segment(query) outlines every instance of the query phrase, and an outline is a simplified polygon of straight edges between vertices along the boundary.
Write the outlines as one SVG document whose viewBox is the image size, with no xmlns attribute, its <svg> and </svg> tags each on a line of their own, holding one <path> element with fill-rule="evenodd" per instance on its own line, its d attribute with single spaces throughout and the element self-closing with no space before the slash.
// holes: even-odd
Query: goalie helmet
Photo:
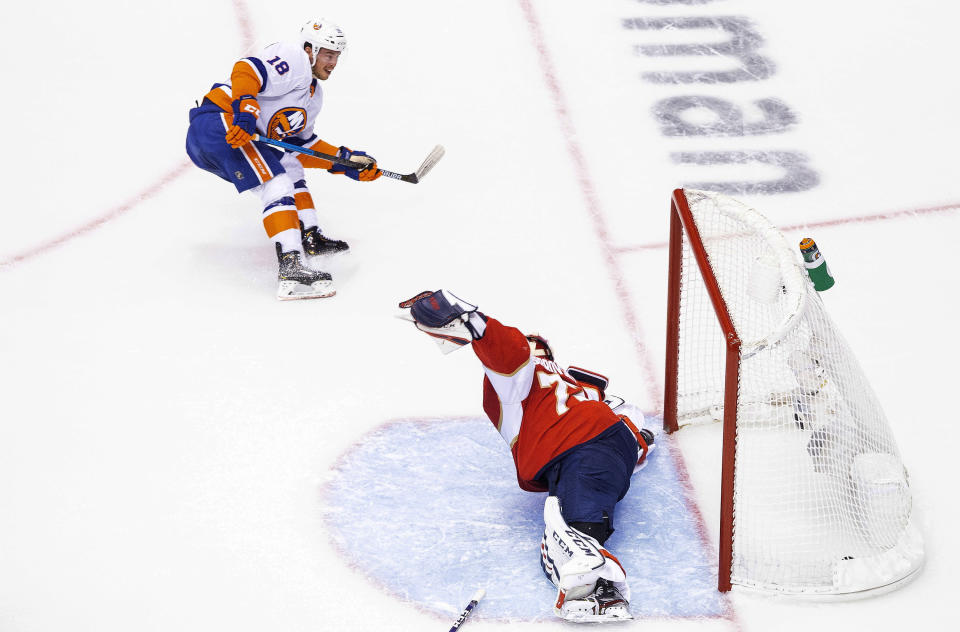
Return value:
<svg viewBox="0 0 960 632">
<path fill-rule="evenodd" d="M 325 18 L 308 21 L 300 30 L 300 44 L 309 43 L 312 48 L 310 55 L 311 65 L 315 64 L 318 49 L 322 48 L 334 51 L 341 52 L 347 48 L 347 40 L 341 28 Z"/>
<path fill-rule="evenodd" d="M 549 361 L 554 361 L 554 356 L 547 340 L 538 334 L 533 333 L 526 336 L 527 339 L 530 346 L 531 354 L 536 357 L 541 357 Z"/>
</svg>

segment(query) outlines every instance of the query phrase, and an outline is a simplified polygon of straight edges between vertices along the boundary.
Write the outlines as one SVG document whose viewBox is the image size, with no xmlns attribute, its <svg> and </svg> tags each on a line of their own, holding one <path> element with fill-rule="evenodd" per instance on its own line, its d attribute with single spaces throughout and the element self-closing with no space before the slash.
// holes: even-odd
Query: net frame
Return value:
<svg viewBox="0 0 960 632">
<path fill-rule="evenodd" d="M 894 490 L 897 514 L 893 528 L 886 523 L 883 543 L 860 547 L 856 555 L 828 561 L 830 578 L 771 580 L 755 568 L 788 566 L 791 560 L 774 558 L 746 564 L 753 543 L 738 547 L 737 529 L 755 539 L 758 529 L 750 526 L 751 506 L 736 494 L 747 482 L 737 478 L 750 468 L 737 466 L 738 438 L 756 409 L 792 405 L 797 420 L 797 407 L 816 405 L 794 397 L 797 387 L 765 394 L 765 402 L 759 402 L 742 367 L 770 354 L 785 353 L 779 346 L 812 318 L 835 330 L 794 249 L 790 248 L 782 234 L 753 209 L 721 194 L 677 188 L 671 196 L 664 408 L 664 430 L 669 433 L 698 420 L 722 420 L 722 446 L 718 589 L 726 593 L 734 584 L 763 591 L 831 598 L 861 596 L 892 588 L 913 578 L 923 563 L 923 541 L 913 523 L 907 478 L 881 408 L 855 361 L 843 369 L 851 374 L 859 408 L 867 407 L 870 419 L 877 418 L 867 430 L 881 436 L 875 442 L 883 454 L 846 454 L 843 477 L 850 479 L 853 469 L 884 483 L 883 493 Z M 759 271 L 775 270 L 773 292 L 768 298 L 777 305 L 773 319 L 746 314 L 736 298 L 746 292 L 763 292 L 763 283 L 748 285 L 716 272 L 711 262 L 711 250 L 719 260 L 723 255 L 716 242 L 743 239 L 755 240 L 761 253 Z M 695 200 L 696 207 L 719 208 L 736 216 L 735 229 L 706 234 L 707 244 L 687 196 Z M 685 335 L 693 340 L 698 336 L 722 338 L 719 354 L 686 357 L 680 352 Z M 681 366 L 705 364 L 710 388 L 690 388 L 682 376 Z M 704 331 L 689 332 L 680 327 L 688 309 L 714 314 Z M 868 518 L 856 516 L 858 534 L 841 535 L 847 543 L 870 538 Z M 840 335 L 830 334 L 830 342 L 852 357 Z M 903 472 L 903 480 L 880 480 L 899 467 Z M 724 292 L 735 300 L 736 313 L 731 313 Z M 691 307 L 697 300 L 710 304 Z M 846 496 L 863 491 L 847 489 Z M 760 328 L 751 326 L 754 320 L 761 322 Z M 853 510 L 864 514 L 863 506 Z M 802 382 L 799 372 L 793 378 Z M 740 522 L 736 520 L 739 502 Z M 742 436 L 739 442 L 750 445 Z"/>
</svg>

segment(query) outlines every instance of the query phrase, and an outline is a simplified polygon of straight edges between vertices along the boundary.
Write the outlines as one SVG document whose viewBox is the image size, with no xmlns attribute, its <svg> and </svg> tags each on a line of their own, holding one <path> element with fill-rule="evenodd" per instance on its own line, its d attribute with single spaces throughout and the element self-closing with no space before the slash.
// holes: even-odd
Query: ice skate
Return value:
<svg viewBox="0 0 960 632">
<path fill-rule="evenodd" d="M 329 255 L 349 252 L 349 246 L 345 241 L 339 240 L 331 239 L 322 234 L 319 228 L 315 226 L 309 228 L 303 229 L 301 224 L 302 245 L 306 255 L 311 256 Z"/>
<path fill-rule="evenodd" d="M 279 284 L 277 296 L 278 300 L 288 300 L 331 297 L 337 292 L 333 287 L 331 275 L 325 272 L 317 271 L 305 266 L 298 251 L 281 252 L 280 244 L 276 243 L 279 262 L 279 269 L 278 276 Z"/>
<path fill-rule="evenodd" d="M 618 621 L 628 620 L 633 618 L 628 609 L 629 604 L 612 582 L 602 578 L 597 581 L 595 592 L 583 598 L 565 600 L 556 607 L 557 615 L 566 620 L 579 623 L 588 623 Z"/>
</svg>

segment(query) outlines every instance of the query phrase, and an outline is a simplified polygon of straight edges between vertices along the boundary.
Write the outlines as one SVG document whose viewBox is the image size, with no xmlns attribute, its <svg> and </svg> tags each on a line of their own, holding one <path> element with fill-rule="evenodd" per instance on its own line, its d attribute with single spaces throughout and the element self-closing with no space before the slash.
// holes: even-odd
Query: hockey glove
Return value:
<svg viewBox="0 0 960 632">
<path fill-rule="evenodd" d="M 473 340 L 482 338 L 485 331 L 486 319 L 478 310 L 476 306 L 468 303 L 443 289 L 435 292 L 425 291 L 399 304 L 400 309 L 409 309 L 409 319 L 413 321 L 418 329 L 434 338 L 444 354 L 468 344 Z"/>
<path fill-rule="evenodd" d="M 233 124 L 227 131 L 225 138 L 232 148 L 238 148 L 250 141 L 251 136 L 256 132 L 256 123 L 260 113 L 259 103 L 252 95 L 243 95 L 234 100 L 231 105 L 233 113 Z"/>
<path fill-rule="evenodd" d="M 430 327 L 440 327 L 447 324 L 465 314 L 477 311 L 477 306 L 467 303 L 446 290 L 439 290 L 435 292 L 421 293 L 410 306 L 411 314 L 417 323 Z"/>
<path fill-rule="evenodd" d="M 358 181 L 373 181 L 380 177 L 382 172 L 377 168 L 375 159 L 362 151 L 354 151 L 342 145 L 336 154 L 338 158 L 365 165 L 359 169 L 338 164 L 334 164 L 328 171 L 335 174 L 341 174 Z"/>
</svg>

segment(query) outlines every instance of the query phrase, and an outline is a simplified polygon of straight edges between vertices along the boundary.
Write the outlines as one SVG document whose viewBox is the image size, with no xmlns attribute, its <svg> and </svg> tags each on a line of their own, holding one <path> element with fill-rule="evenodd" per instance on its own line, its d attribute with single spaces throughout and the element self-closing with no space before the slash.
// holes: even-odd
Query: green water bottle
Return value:
<svg viewBox="0 0 960 632">
<path fill-rule="evenodd" d="M 829 289 L 835 284 L 835 280 L 832 276 L 826 262 L 813 239 L 809 238 L 803 238 L 800 243 L 800 249 L 803 256 L 805 267 L 813 283 L 814 287 L 817 291 L 823 291 Z"/>
</svg>

